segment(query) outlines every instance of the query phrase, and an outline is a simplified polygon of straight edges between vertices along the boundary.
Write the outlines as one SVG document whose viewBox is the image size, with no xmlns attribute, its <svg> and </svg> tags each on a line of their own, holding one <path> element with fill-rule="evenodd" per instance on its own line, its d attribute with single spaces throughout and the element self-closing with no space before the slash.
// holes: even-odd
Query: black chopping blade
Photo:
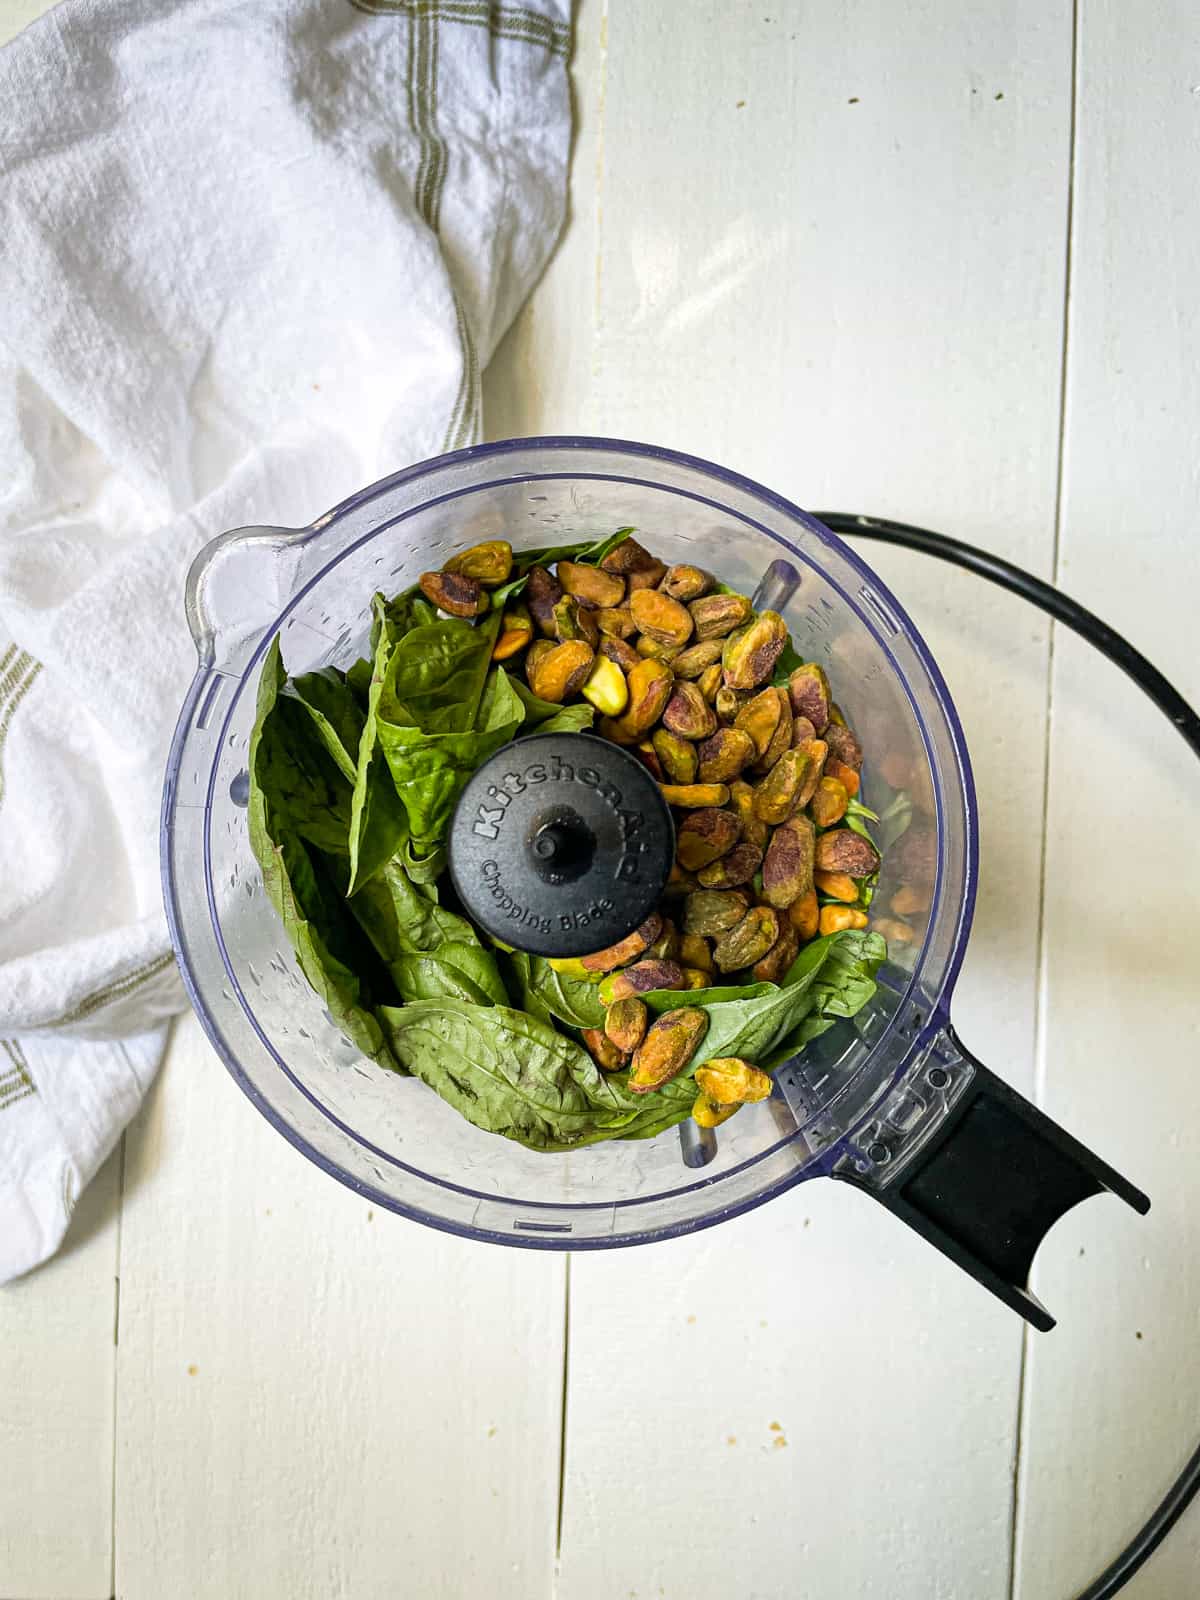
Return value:
<svg viewBox="0 0 1200 1600">
<path fill-rule="evenodd" d="M 472 775 L 458 803 L 449 833 L 448 860 L 453 883 L 467 914 L 490 935 L 527 952 L 569 958 L 608 947 L 636 929 L 657 905 L 674 858 L 675 832 L 671 814 L 658 786 L 641 761 L 616 745 L 586 733 L 538 735 L 510 742 Z"/>
</svg>

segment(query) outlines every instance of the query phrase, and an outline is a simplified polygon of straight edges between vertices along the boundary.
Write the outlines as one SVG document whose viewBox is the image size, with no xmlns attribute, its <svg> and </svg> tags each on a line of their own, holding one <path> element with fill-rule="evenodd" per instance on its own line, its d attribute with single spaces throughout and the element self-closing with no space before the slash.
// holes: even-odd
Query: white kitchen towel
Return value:
<svg viewBox="0 0 1200 1600">
<path fill-rule="evenodd" d="M 470 442 L 480 430 L 479 373 L 546 262 L 563 220 L 569 133 L 569 0 L 68 0 L 0 52 L 0 1282 L 55 1250 L 74 1201 L 137 1107 L 162 1055 L 165 1020 L 184 1004 L 161 913 L 157 850 L 158 800 L 169 737 L 195 661 L 182 610 L 183 577 L 198 548 L 227 526 L 306 523 L 351 491 L 406 463 Z"/>
</svg>

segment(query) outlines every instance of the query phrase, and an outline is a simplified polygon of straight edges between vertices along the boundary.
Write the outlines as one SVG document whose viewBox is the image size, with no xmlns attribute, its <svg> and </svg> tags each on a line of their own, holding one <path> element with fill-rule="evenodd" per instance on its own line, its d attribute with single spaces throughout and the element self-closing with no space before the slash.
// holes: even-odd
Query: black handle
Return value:
<svg viewBox="0 0 1200 1600">
<path fill-rule="evenodd" d="M 1103 1192 L 1113 1192 L 1142 1215 L 1150 1209 L 1148 1197 L 989 1070 L 947 1029 L 946 1037 L 960 1057 L 965 1081 L 935 1133 L 891 1171 L 872 1157 L 888 1159 L 887 1143 L 868 1145 L 866 1163 L 845 1163 L 832 1175 L 867 1192 L 1042 1332 L 1054 1328 L 1055 1320 L 1028 1288 L 1029 1272 L 1038 1247 L 1053 1224 L 1078 1202 Z M 941 1086 L 951 1075 L 937 1065 L 925 1068 L 925 1081 Z"/>
</svg>

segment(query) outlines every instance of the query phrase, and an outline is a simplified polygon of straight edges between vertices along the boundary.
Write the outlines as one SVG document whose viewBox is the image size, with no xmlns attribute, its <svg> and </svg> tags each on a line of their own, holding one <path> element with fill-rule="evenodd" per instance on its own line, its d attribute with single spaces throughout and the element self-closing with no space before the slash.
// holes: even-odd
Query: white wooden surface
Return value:
<svg viewBox="0 0 1200 1600">
<path fill-rule="evenodd" d="M 189 1021 L 180 1026 L 166 1072 L 117 1160 L 81 1205 L 67 1254 L 0 1296 L 0 1600 L 254 1596 L 748 1600 L 1066 1599 L 1111 1557 L 1189 1447 L 1197 1419 L 1197 1027 L 1189 1007 L 1200 918 L 1193 763 L 1120 680 L 1057 632 L 1053 654 L 1039 617 L 966 578 L 879 550 L 872 557 L 914 612 L 945 668 L 968 730 L 985 819 L 981 903 L 956 1015 L 972 1046 L 1155 1193 L 1148 1222 L 1098 1201 L 1063 1221 L 1038 1262 L 1038 1289 L 1062 1319 L 1054 1335 L 1026 1339 L 1011 1317 L 863 1199 L 813 1184 L 725 1228 L 649 1250 L 574 1258 L 568 1280 L 562 1259 L 470 1247 L 375 1213 L 301 1161 L 240 1098 Z M 582 0 L 575 65 L 578 124 L 571 227 L 553 267 L 495 361 L 485 386 L 491 434 L 587 429 L 677 445 L 734 465 L 808 504 L 874 510 L 958 532 L 1049 575 L 1143 644 L 1198 699 L 1195 641 L 1200 218 L 1200 24 L 1184 0 L 1080 0 L 1077 57 L 1068 0 L 948 5 L 710 0 L 683 8 Z M 1200 1590 L 1200 1515 L 1193 1513 L 1128 1592 L 1139 1600 L 1186 1600 Z M 1074 189 L 1061 516 L 1058 505 L 1068 211 Z M 40 6 L 0 0 L 0 38 Z"/>
</svg>

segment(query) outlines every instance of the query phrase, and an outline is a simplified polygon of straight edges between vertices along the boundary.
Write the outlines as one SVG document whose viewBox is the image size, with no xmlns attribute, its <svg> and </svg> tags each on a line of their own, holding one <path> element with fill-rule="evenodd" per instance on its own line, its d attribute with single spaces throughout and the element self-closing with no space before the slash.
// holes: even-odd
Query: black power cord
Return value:
<svg viewBox="0 0 1200 1600">
<path fill-rule="evenodd" d="M 814 512 L 823 525 L 840 535 L 870 539 L 918 551 L 972 572 L 1025 599 L 1073 630 L 1125 672 L 1167 717 L 1194 752 L 1200 758 L 1200 717 L 1165 677 L 1123 637 L 1083 607 L 1048 584 L 1007 561 L 952 538 L 916 526 L 858 514 L 839 512 Z M 1075 1600 L 1110 1600 L 1124 1587 L 1158 1547 L 1200 1490 L 1200 1449 L 1199 1445 L 1158 1506 L 1116 1559 L 1083 1591 Z"/>
</svg>

